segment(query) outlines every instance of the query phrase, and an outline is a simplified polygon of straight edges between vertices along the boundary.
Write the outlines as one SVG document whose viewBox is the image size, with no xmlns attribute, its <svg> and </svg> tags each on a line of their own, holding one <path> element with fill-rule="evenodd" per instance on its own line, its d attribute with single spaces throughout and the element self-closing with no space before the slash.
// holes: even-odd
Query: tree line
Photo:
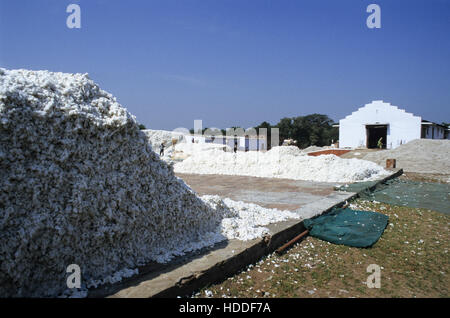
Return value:
<svg viewBox="0 0 450 318">
<path fill-rule="evenodd" d="M 259 128 L 266 128 L 268 133 L 267 139 L 270 140 L 270 128 L 279 128 L 279 141 L 281 145 L 285 139 L 290 139 L 296 141 L 296 145 L 302 149 L 313 145 L 318 146 L 325 146 L 337 141 L 339 135 L 338 128 L 332 126 L 334 121 L 326 115 L 322 114 L 311 114 L 306 116 L 288 117 L 282 118 L 277 124 L 273 125 L 265 121 L 259 125 L 255 127 L 258 131 Z"/>
<path fill-rule="evenodd" d="M 254 127 L 259 134 L 259 128 L 266 128 L 267 132 L 267 140 L 271 140 L 271 128 L 279 128 L 279 144 L 281 145 L 285 139 L 291 139 L 296 141 L 296 145 L 300 148 L 305 148 L 313 145 L 318 146 L 325 146 L 337 141 L 339 135 L 338 128 L 332 126 L 334 121 L 326 115 L 322 114 L 311 114 L 306 116 L 288 117 L 282 118 L 277 124 L 273 125 L 266 121 Z M 226 136 L 226 129 L 220 129 L 221 134 Z M 208 128 L 207 127 L 202 129 L 201 133 L 203 134 Z M 194 134 L 194 129 L 190 129 L 191 134 Z M 234 130 L 242 127 L 234 126 Z"/>
<path fill-rule="evenodd" d="M 271 128 L 279 128 L 279 144 L 281 145 L 285 139 L 291 139 L 296 141 L 296 145 L 300 148 L 305 148 L 313 145 L 318 146 L 325 146 L 337 141 L 339 135 L 338 128 L 332 126 L 334 121 L 326 115 L 316 113 L 311 115 L 292 117 L 283 117 L 277 124 L 273 125 L 266 121 L 263 122 L 257 126 L 254 127 L 259 134 L 259 128 L 267 128 L 267 140 L 271 140 Z M 220 129 L 221 135 L 226 135 L 226 129 Z M 201 132 L 202 134 L 209 128 L 203 128 Z M 194 129 L 190 129 L 191 134 L 194 134 Z M 234 126 L 233 129 L 237 129 L 242 127 Z M 144 125 L 141 125 L 141 129 L 145 129 Z"/>
</svg>

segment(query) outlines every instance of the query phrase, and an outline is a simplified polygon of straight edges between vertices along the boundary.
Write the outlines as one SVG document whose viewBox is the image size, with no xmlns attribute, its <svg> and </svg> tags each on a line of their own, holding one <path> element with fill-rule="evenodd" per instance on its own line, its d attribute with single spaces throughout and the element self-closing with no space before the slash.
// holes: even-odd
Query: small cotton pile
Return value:
<svg viewBox="0 0 450 318">
<path fill-rule="evenodd" d="M 146 136 L 153 150 L 159 154 L 160 152 L 162 142 L 165 146 L 164 153 L 161 159 L 169 163 L 174 159 L 180 159 L 182 160 L 197 152 L 202 151 L 216 149 L 229 151 L 233 151 L 229 146 L 220 144 L 210 143 L 192 143 L 189 135 L 184 135 L 183 133 L 174 131 L 156 130 L 146 129 L 142 130 Z M 172 140 L 176 140 L 175 146 L 172 144 Z"/>
<path fill-rule="evenodd" d="M 285 211 L 271 210 L 212 197 L 200 198 L 180 179 L 174 176 L 172 169 L 153 152 L 145 135 L 139 128 L 136 119 L 123 108 L 112 95 L 102 90 L 85 74 L 71 74 L 37 71 L 0 69 L 0 297 L 54 296 L 66 293 L 67 265 L 77 264 L 81 267 L 82 287 L 87 288 L 108 282 L 114 282 L 136 273 L 136 267 L 152 261 L 166 262 L 176 256 L 214 244 L 227 238 L 251 239 L 267 231 L 259 226 L 294 216 Z"/>
<path fill-rule="evenodd" d="M 158 130 L 144 129 L 146 130 L 142 130 L 147 137 L 152 148 L 155 152 L 159 152 L 160 147 L 162 143 L 163 143 L 166 148 L 171 146 L 172 144 L 172 140 L 176 140 L 177 144 L 178 143 L 184 140 L 185 138 L 183 134 L 179 132 L 168 131 L 162 130 Z"/>
<path fill-rule="evenodd" d="M 174 148 L 171 143 L 175 140 L 177 144 L 181 142 L 185 142 L 185 137 L 182 133 L 170 131 L 145 129 L 143 132 L 146 136 L 153 151 L 160 155 L 161 144 L 164 144 L 164 152 L 160 158 L 161 159 L 168 163 L 172 163 Z"/>
<path fill-rule="evenodd" d="M 225 151 L 231 152 L 232 148 L 227 145 L 211 143 L 199 143 L 183 142 L 176 145 L 175 146 L 175 151 L 179 152 L 183 152 L 183 153 L 188 155 L 192 155 L 196 153 L 205 151 L 214 150 Z"/>
<path fill-rule="evenodd" d="M 278 147 L 274 147 L 270 150 L 267 152 L 272 155 L 283 156 L 301 156 L 305 155 L 305 154 L 304 150 L 302 150 L 295 146 L 282 146 Z"/>
<path fill-rule="evenodd" d="M 283 211 L 275 209 L 264 208 L 258 205 L 250 203 L 238 202 L 227 198 L 222 200 L 219 196 L 206 195 L 201 197 L 205 202 L 216 210 L 220 210 L 223 217 L 220 227 L 220 233 L 229 239 L 237 239 L 245 241 L 261 237 L 269 232 L 265 225 L 283 221 L 290 219 L 299 219 L 301 215 L 285 210 Z"/>
<path fill-rule="evenodd" d="M 315 157 L 306 155 L 296 147 L 292 146 L 273 147 L 270 151 L 264 152 L 247 152 L 229 153 L 221 151 L 212 150 L 193 153 L 190 157 L 183 161 L 175 164 L 174 168 L 175 172 L 182 173 L 238 175 L 274 178 L 284 178 L 298 180 L 306 180 L 320 182 L 349 182 L 366 181 L 378 179 L 389 174 L 386 170 L 372 162 L 356 159 L 343 159 L 333 155 L 323 155 Z"/>
</svg>

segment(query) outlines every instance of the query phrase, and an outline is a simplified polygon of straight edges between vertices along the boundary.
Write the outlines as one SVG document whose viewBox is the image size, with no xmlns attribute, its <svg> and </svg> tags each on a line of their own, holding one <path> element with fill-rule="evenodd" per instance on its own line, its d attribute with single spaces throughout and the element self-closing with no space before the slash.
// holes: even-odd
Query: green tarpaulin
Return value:
<svg viewBox="0 0 450 318">
<path fill-rule="evenodd" d="M 381 236 L 388 223 L 388 216 L 376 212 L 360 211 L 348 209 L 337 209 L 326 214 L 310 219 L 304 221 L 305 227 L 309 230 L 309 234 L 314 237 L 333 243 L 356 247 L 369 247 L 376 243 Z"/>
<path fill-rule="evenodd" d="M 450 184 L 444 184 L 424 182 L 397 179 L 393 179 L 376 186 L 375 190 L 371 191 L 367 190 L 360 192 L 359 196 L 365 200 L 374 201 L 400 206 L 405 206 L 417 208 L 423 208 L 444 213 L 450 213 Z M 342 191 L 359 192 L 366 187 L 372 185 L 369 183 L 354 183 L 336 188 Z"/>
</svg>

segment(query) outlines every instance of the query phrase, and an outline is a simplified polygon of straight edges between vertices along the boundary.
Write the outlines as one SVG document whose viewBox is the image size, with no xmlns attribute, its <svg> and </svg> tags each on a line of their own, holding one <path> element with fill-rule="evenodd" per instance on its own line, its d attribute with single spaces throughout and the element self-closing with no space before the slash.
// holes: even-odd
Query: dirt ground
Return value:
<svg viewBox="0 0 450 318">
<path fill-rule="evenodd" d="M 222 282 L 203 289 L 192 296 L 196 297 L 352 297 L 450 297 L 450 282 L 449 271 L 450 257 L 448 252 L 450 248 L 449 232 L 450 216 L 424 209 L 417 209 L 405 207 L 398 207 L 380 203 L 373 203 L 359 199 L 351 203 L 351 208 L 355 209 L 375 211 L 389 215 L 389 223 L 382 237 L 373 247 L 364 249 L 332 244 L 309 236 L 280 256 L 273 254 L 248 267 L 240 273 Z M 381 288 L 368 288 L 367 279 L 369 275 L 366 268 L 371 264 L 378 264 L 381 270 Z"/>
</svg>

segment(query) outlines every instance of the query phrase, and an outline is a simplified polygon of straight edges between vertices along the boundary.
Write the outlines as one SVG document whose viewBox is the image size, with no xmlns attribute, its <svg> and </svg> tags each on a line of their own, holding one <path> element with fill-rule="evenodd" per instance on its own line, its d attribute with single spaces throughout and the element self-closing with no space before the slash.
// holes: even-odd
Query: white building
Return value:
<svg viewBox="0 0 450 318">
<path fill-rule="evenodd" d="M 397 147 L 412 140 L 421 138 L 434 139 L 442 139 L 449 138 L 448 127 L 447 127 L 423 120 L 422 118 L 390 104 L 382 101 L 373 101 L 344 118 L 339 121 L 339 147 L 362 148 L 376 148 L 378 141 L 382 138 L 383 147 L 390 149 Z"/>
<path fill-rule="evenodd" d="M 235 144 L 237 144 L 237 150 L 242 151 L 267 150 L 267 144 L 265 136 L 252 136 L 246 135 L 244 136 L 206 136 L 204 142 L 209 143 L 221 144 L 226 145 L 233 149 Z"/>
</svg>

